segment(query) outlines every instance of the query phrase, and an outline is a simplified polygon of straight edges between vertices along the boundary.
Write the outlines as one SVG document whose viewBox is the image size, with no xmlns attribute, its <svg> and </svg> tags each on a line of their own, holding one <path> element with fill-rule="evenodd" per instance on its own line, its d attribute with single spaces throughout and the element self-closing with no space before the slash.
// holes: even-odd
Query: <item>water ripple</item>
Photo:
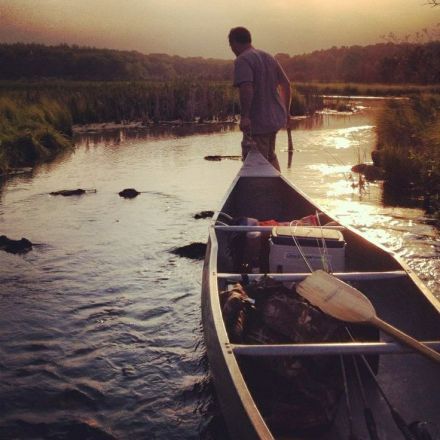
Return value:
<svg viewBox="0 0 440 440">
<path fill-rule="evenodd" d="M 208 154 L 237 155 L 241 138 L 240 132 L 229 131 L 215 136 L 193 135 L 183 147 L 174 137 L 146 138 L 138 137 L 128 141 L 79 144 L 75 154 L 60 162 L 40 167 L 28 178 L 18 178 L 5 186 L 1 203 L 0 218 L 2 233 L 12 237 L 27 236 L 32 242 L 45 243 L 22 257 L 0 252 L 0 330 L 0 438 L 41 439 L 169 439 L 224 438 L 226 430 L 215 401 L 201 329 L 200 286 L 202 263 L 170 256 L 168 250 L 185 244 L 206 241 L 207 223 L 193 220 L 193 213 L 217 207 L 241 164 L 235 161 L 209 162 L 202 159 Z M 358 159 L 360 149 L 370 149 L 374 139 L 370 118 L 360 112 L 355 116 L 335 119 L 334 126 L 330 116 L 321 118 L 321 126 L 295 131 L 295 151 L 292 168 L 286 169 L 287 151 L 278 151 L 284 174 L 313 198 L 347 223 L 363 230 L 367 236 L 401 255 L 434 291 L 439 270 L 440 243 L 434 229 L 423 221 L 420 210 L 381 206 L 380 186 L 370 186 L 367 193 L 357 193 L 343 176 Z M 51 197 L 44 194 L 62 188 L 88 187 L 97 189 L 98 193 L 75 199 Z M 132 201 L 119 198 L 118 192 L 130 186 L 144 192 Z M 323 145 L 332 153 L 323 152 Z"/>
</svg>

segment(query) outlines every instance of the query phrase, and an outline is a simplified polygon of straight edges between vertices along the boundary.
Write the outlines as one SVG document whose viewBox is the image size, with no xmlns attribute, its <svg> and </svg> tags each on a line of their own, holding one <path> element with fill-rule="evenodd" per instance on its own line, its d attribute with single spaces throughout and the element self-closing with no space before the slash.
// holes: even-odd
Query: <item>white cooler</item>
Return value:
<svg viewBox="0 0 440 440">
<path fill-rule="evenodd" d="M 338 230 L 315 227 L 299 226 L 277 226 L 272 229 L 272 234 L 269 240 L 270 244 L 269 263 L 270 272 L 277 273 L 308 273 L 310 271 L 297 247 L 300 246 L 302 253 L 306 258 L 313 270 L 322 269 L 329 270 L 332 272 L 343 272 L 345 269 L 345 242 L 342 233 Z M 326 267 L 326 261 L 329 267 Z"/>
</svg>

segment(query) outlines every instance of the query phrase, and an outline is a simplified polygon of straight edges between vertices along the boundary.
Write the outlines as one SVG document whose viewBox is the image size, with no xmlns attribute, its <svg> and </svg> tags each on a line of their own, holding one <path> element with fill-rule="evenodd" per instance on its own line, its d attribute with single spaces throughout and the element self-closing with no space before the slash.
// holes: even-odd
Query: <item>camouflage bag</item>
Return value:
<svg viewBox="0 0 440 440">
<path fill-rule="evenodd" d="M 242 370 L 265 419 L 273 431 L 278 434 L 307 431 L 328 426 L 334 420 L 338 401 L 343 389 L 339 358 L 331 356 L 289 356 L 285 357 L 245 358 L 239 359 Z M 266 277 L 259 282 L 244 287 L 237 283 L 232 290 L 221 294 L 225 322 L 232 342 L 240 342 L 248 344 L 267 344 L 321 342 L 343 340 L 343 324 L 321 312 L 296 293 L 294 289 L 288 289 L 281 283 Z M 252 298 L 255 302 L 255 306 L 249 306 Z"/>
</svg>

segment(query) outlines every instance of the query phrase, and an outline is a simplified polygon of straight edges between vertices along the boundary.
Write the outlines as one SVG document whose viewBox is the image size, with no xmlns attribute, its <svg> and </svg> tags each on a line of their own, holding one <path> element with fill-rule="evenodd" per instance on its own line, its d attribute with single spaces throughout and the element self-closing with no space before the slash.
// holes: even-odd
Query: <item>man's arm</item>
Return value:
<svg viewBox="0 0 440 440">
<path fill-rule="evenodd" d="M 244 82 L 239 85 L 239 94 L 241 113 L 240 129 L 245 133 L 249 134 L 251 126 L 250 115 L 250 111 L 254 93 L 253 82 Z"/>
</svg>

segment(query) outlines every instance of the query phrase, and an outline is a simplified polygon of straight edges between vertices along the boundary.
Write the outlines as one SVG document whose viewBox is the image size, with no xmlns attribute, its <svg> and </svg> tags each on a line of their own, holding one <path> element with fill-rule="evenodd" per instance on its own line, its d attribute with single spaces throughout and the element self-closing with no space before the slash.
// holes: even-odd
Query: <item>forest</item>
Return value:
<svg viewBox="0 0 440 440">
<path fill-rule="evenodd" d="M 70 45 L 47 46 L 36 44 L 14 43 L 16 44 L 0 44 L 0 80 L 60 79 L 90 81 L 100 80 L 105 81 L 172 80 L 179 79 L 230 80 L 232 73 L 232 60 L 208 59 L 197 57 L 187 58 L 162 54 L 144 54 L 134 51 L 122 51 Z M 422 43 L 383 43 L 366 46 L 336 47 L 300 55 L 276 54 L 276 57 L 286 71 L 291 81 L 300 82 L 304 81 L 401 84 L 440 84 L 440 40 Z"/>
</svg>

